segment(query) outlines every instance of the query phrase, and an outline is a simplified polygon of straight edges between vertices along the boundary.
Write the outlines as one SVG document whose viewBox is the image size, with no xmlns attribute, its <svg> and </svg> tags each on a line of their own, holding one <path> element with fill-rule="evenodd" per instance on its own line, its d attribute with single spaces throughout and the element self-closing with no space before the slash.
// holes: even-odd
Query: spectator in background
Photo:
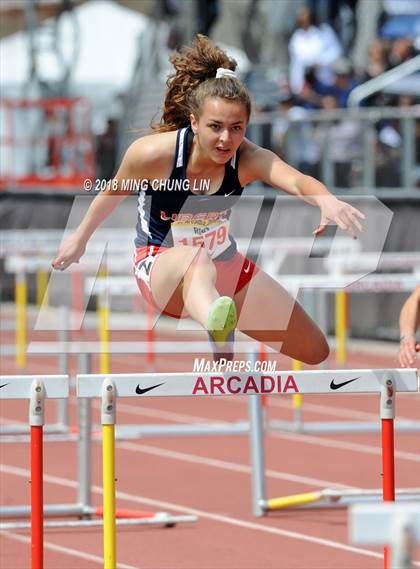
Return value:
<svg viewBox="0 0 420 569">
<path fill-rule="evenodd" d="M 390 69 L 397 66 L 412 58 L 415 54 L 412 39 L 405 37 L 394 40 L 391 45 L 388 58 Z"/>
<path fill-rule="evenodd" d="M 44 112 L 44 120 L 43 125 L 47 140 L 47 153 L 45 165 L 46 167 L 43 172 L 44 177 L 55 177 L 59 175 L 58 171 L 61 161 L 61 149 L 63 142 L 64 133 L 62 128 L 63 124 L 58 113 L 55 112 L 54 109 L 46 108 Z"/>
<path fill-rule="evenodd" d="M 307 4 L 315 14 L 319 22 L 326 22 L 333 28 L 340 40 L 345 54 L 348 54 L 353 44 L 356 30 L 356 19 L 355 12 L 358 0 L 307 0 Z"/>
<path fill-rule="evenodd" d="M 365 70 L 365 72 L 362 78 L 363 82 L 367 81 L 376 77 L 380 75 L 385 72 L 388 68 L 387 53 L 386 46 L 384 42 L 376 38 L 370 45 L 368 51 L 368 61 Z"/>
<path fill-rule="evenodd" d="M 402 154 L 403 137 L 401 120 L 395 119 L 385 119 L 379 121 L 377 125 L 376 164 L 376 183 L 378 187 L 397 187 L 401 185 L 403 180 L 403 174 L 402 172 L 403 164 L 401 160 Z M 416 102 L 415 97 L 408 95 L 400 95 L 391 99 L 392 106 L 396 106 L 399 108 L 405 108 L 413 106 Z M 415 132 L 416 142 L 416 152 L 415 161 L 419 164 L 420 156 L 418 146 L 419 142 L 418 121 L 416 121 L 416 128 Z M 409 174 L 415 184 L 417 176 L 415 170 Z"/>
<path fill-rule="evenodd" d="M 278 110 L 279 114 L 272 120 L 271 145 L 275 153 L 282 157 L 287 157 L 288 162 L 293 166 L 299 169 L 307 175 L 317 176 L 319 172 L 318 166 L 319 160 L 319 149 L 314 137 L 315 130 L 309 114 L 306 110 L 300 106 L 297 98 L 290 91 L 286 90 L 281 94 Z M 292 122 L 295 118 L 299 122 Z"/>
<path fill-rule="evenodd" d="M 318 80 L 329 85 L 332 81 L 333 77 L 331 66 L 342 54 L 342 48 L 338 39 L 332 28 L 328 24 L 324 23 L 319 26 L 316 25 L 313 14 L 309 8 L 305 7 L 298 11 L 296 24 L 296 28 L 292 35 L 289 43 L 290 69 L 290 85 L 291 89 L 294 94 L 300 94 L 304 85 L 305 73 L 310 67 L 315 67 L 315 73 Z"/>
<path fill-rule="evenodd" d="M 359 84 L 354 75 L 354 71 L 351 62 L 345 58 L 340 58 L 333 64 L 334 81 L 332 86 L 327 94 L 335 97 L 339 108 L 346 108 L 348 105 L 348 98 L 352 90 L 359 85 Z"/>
<path fill-rule="evenodd" d="M 334 98 L 339 108 L 346 108 L 348 103 L 348 99 L 350 92 L 360 83 L 355 79 L 353 68 L 351 62 L 346 58 L 340 56 L 331 67 L 333 73 L 331 85 L 318 79 L 315 74 L 310 72 L 306 75 L 304 85 L 300 93 L 299 97 L 304 107 L 311 109 L 317 109 L 322 108 L 322 98 L 329 96 Z"/>
<path fill-rule="evenodd" d="M 219 0 L 198 0 L 198 4 L 197 8 L 198 14 L 198 26 L 197 33 L 202 34 L 209 36 L 213 27 L 217 20 L 219 15 Z"/>
<path fill-rule="evenodd" d="M 98 179 L 103 179 L 108 180 L 112 178 L 115 172 L 117 153 L 117 121 L 113 119 L 109 119 L 107 122 L 107 126 L 105 132 L 97 137 L 96 146 L 96 157 L 97 175 Z"/>
<path fill-rule="evenodd" d="M 420 325 L 420 285 L 418 285 L 414 291 L 409 297 L 401 309 L 399 321 L 400 335 L 399 362 L 402 367 L 418 367 L 417 352 L 420 352 L 420 344 L 416 340 L 416 332 Z"/>
<path fill-rule="evenodd" d="M 324 154 L 333 164 L 332 180 L 323 180 L 341 188 L 349 188 L 355 185 L 355 174 L 357 170 L 358 161 L 361 159 L 362 145 L 362 126 L 360 122 L 348 117 L 345 117 L 326 122 L 320 121 L 316 127 L 315 136 L 315 140 L 320 153 L 320 161 Z M 337 99 L 333 96 L 329 95 L 322 98 L 321 105 L 322 110 L 329 111 L 337 111 L 339 107 Z M 323 177 L 324 172 L 321 172 L 321 177 Z"/>
<path fill-rule="evenodd" d="M 361 84 L 377 77 L 388 70 L 389 66 L 387 56 L 387 46 L 385 42 L 379 39 L 375 39 L 369 46 L 368 51 L 368 60 L 365 68 L 360 70 L 359 76 Z M 381 106 L 383 103 L 383 96 L 381 92 L 377 92 L 363 100 L 365 106 Z"/>
</svg>

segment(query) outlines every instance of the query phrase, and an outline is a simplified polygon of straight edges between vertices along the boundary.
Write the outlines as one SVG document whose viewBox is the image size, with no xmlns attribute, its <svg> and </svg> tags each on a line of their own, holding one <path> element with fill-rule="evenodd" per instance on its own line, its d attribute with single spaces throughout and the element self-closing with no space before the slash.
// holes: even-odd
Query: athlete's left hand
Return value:
<svg viewBox="0 0 420 569">
<path fill-rule="evenodd" d="M 328 196 L 320 198 L 319 205 L 321 212 L 321 220 L 319 226 L 313 233 L 315 236 L 321 235 L 325 230 L 328 225 L 334 223 L 344 231 L 350 235 L 353 239 L 357 239 L 357 233 L 363 230 L 362 226 L 359 220 L 365 219 L 365 215 L 356 208 L 345 202 L 337 199 L 333 196 Z"/>
</svg>

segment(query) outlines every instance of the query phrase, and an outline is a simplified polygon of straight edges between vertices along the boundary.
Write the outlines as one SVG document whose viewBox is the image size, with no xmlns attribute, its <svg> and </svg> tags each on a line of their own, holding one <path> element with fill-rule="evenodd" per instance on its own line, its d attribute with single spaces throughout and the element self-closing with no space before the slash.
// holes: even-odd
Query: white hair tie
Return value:
<svg viewBox="0 0 420 569">
<path fill-rule="evenodd" d="M 220 67 L 222 68 L 220 68 L 217 69 L 216 76 L 215 78 L 221 78 L 226 77 L 235 78 L 237 77 L 235 72 L 229 69 Z"/>
</svg>

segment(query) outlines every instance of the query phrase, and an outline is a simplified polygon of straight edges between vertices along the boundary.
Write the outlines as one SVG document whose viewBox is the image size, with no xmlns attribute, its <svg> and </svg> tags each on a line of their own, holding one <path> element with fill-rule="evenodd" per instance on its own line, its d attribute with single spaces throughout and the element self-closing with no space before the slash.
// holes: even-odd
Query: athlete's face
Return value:
<svg viewBox="0 0 420 569">
<path fill-rule="evenodd" d="M 190 118 L 191 122 L 191 126 L 198 140 L 200 148 L 208 158 L 215 162 L 220 164 L 228 162 L 243 141 L 248 120 L 247 112 L 245 107 L 242 103 L 228 101 L 220 98 L 208 98 L 204 103 L 201 114 L 198 118 L 191 114 Z"/>
</svg>

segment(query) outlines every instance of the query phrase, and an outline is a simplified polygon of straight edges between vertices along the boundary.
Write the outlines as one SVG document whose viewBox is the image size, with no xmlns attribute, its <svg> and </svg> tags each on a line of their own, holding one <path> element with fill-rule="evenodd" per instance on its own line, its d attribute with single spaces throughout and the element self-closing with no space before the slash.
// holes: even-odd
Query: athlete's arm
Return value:
<svg viewBox="0 0 420 569">
<path fill-rule="evenodd" d="M 310 203 L 319 207 L 321 211 L 321 223 L 313 233 L 321 234 L 329 223 L 334 222 L 342 229 L 355 238 L 357 231 L 362 231 L 360 220 L 366 218 L 359 210 L 333 196 L 324 185 L 313 177 L 305 175 L 287 164 L 272 152 L 249 142 L 245 140 L 243 172 L 247 183 L 257 180 L 261 180 L 277 189 L 281 189 L 291 195 L 299 197 Z"/>
<path fill-rule="evenodd" d="M 129 147 L 115 176 L 110 182 L 106 190 L 99 193 L 94 199 L 88 209 L 81 223 L 72 235 L 62 243 L 56 257 L 52 263 L 53 268 L 63 270 L 73 263 L 77 263 L 84 253 L 87 243 L 91 236 L 98 227 L 131 192 L 124 190 L 123 181 L 146 179 L 157 177 L 160 172 L 162 161 L 165 162 L 163 152 L 166 151 L 158 135 L 140 138 Z M 126 184 L 129 189 L 130 184 Z"/>
<path fill-rule="evenodd" d="M 416 352 L 420 351 L 420 343 L 416 343 L 416 332 L 420 324 L 420 285 L 418 285 L 414 291 L 409 297 L 404 304 L 401 311 L 399 320 L 400 336 L 399 363 L 403 367 L 409 367 L 414 365 L 416 360 Z"/>
</svg>

